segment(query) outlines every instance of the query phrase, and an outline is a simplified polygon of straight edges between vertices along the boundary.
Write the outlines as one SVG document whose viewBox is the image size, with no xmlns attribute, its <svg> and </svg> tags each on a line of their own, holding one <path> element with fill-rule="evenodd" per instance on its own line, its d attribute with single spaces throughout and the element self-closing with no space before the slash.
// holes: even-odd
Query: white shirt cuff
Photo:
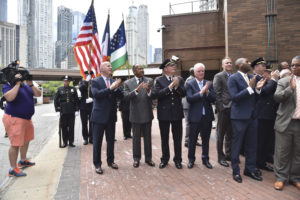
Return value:
<svg viewBox="0 0 300 200">
<path fill-rule="evenodd" d="M 255 92 L 253 90 L 250 86 L 248 87 L 247 88 L 247 89 L 250 95 L 251 95 Z"/>
</svg>

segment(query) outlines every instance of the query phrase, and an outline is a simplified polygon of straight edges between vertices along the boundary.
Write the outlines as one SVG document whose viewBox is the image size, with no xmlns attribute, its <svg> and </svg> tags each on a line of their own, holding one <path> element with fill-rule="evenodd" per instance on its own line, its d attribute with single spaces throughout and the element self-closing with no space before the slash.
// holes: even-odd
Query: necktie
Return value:
<svg viewBox="0 0 300 200">
<path fill-rule="evenodd" d="M 138 84 L 139 86 L 142 82 L 142 78 L 138 78 Z"/>
<path fill-rule="evenodd" d="M 247 74 L 244 74 L 244 76 L 248 86 L 249 86 L 249 84 L 250 82 L 248 77 Z"/>
<path fill-rule="evenodd" d="M 295 111 L 293 117 L 295 119 L 300 119 L 300 80 L 296 80 L 296 106 Z"/>
<path fill-rule="evenodd" d="M 110 88 L 110 83 L 108 77 L 106 80 L 106 84 L 107 88 Z"/>
<path fill-rule="evenodd" d="M 201 91 L 203 87 L 203 81 L 199 83 L 199 87 Z M 205 110 L 204 101 L 203 104 L 202 115 L 205 115 Z"/>
<path fill-rule="evenodd" d="M 169 82 L 172 82 L 172 77 L 169 77 Z"/>
</svg>

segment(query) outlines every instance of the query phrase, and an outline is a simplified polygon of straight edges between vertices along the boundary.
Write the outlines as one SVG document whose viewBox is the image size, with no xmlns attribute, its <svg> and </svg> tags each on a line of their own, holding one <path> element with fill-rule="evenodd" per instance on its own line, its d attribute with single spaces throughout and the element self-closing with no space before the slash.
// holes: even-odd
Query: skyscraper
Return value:
<svg viewBox="0 0 300 200">
<path fill-rule="evenodd" d="M 0 0 L 0 21 L 8 22 L 7 21 L 7 7 L 8 9 L 7 4 L 7 0 Z"/>
<path fill-rule="evenodd" d="M 152 62 L 157 63 L 161 63 L 162 61 L 162 48 L 155 48 L 154 53 L 154 61 Z"/>
<path fill-rule="evenodd" d="M 137 64 L 136 54 L 137 52 L 137 32 L 136 19 L 137 7 L 136 7 L 133 5 L 129 7 L 129 13 L 126 19 L 126 30 L 125 28 L 126 34 L 127 44 L 128 58 L 129 64 L 134 65 L 132 64 Z"/>
<path fill-rule="evenodd" d="M 55 54 L 56 52 L 55 59 L 55 64 L 57 68 L 61 68 L 61 62 L 67 59 L 68 55 L 68 50 L 72 44 L 72 33 L 73 17 L 72 10 L 63 6 L 59 6 L 61 7 L 58 7 L 57 18 L 57 40 L 55 44 Z"/>
<path fill-rule="evenodd" d="M 137 18 L 137 24 L 138 42 L 138 47 L 140 54 L 141 60 L 141 64 L 147 64 L 148 62 L 149 43 L 149 18 L 148 9 L 147 5 L 140 5 L 138 9 Z"/>
<path fill-rule="evenodd" d="M 83 24 L 85 18 L 85 14 L 81 13 L 77 11 L 74 11 L 73 14 L 73 18 L 72 35 L 72 44 L 75 44 L 76 43 L 76 39 L 78 35 Z"/>
<path fill-rule="evenodd" d="M 19 24 L 27 27 L 27 33 L 28 43 L 27 47 L 28 57 L 28 67 L 33 68 L 53 68 L 52 57 L 53 52 L 52 35 L 53 37 L 52 28 L 52 0 L 42 0 L 44 1 L 34 0 L 29 1 L 27 0 L 18 0 L 19 14 Z"/>
<path fill-rule="evenodd" d="M 16 60 L 16 25 L 14 24 L 9 23 L 5 22 L 0 22 L 0 31 L 1 29 L 0 38 L 1 43 L 0 50 L 1 61 L 0 65 L 1 67 L 5 67 L 6 66 L 13 61 Z"/>
</svg>

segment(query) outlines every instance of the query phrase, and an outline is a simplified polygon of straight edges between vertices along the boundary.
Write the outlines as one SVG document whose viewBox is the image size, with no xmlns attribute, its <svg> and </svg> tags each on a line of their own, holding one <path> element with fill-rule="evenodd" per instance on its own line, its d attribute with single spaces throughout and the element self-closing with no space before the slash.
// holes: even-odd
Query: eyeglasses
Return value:
<svg viewBox="0 0 300 200">
<path fill-rule="evenodd" d="M 296 63 L 298 64 L 291 64 L 291 67 L 300 67 L 300 63 Z"/>
</svg>

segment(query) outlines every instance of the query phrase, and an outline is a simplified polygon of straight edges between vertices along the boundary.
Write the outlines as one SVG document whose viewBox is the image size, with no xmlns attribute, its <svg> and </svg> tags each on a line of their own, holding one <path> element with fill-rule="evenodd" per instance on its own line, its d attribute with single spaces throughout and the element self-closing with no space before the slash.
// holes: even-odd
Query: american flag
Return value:
<svg viewBox="0 0 300 200">
<path fill-rule="evenodd" d="M 93 3 L 92 3 L 89 9 L 85 19 L 82 27 L 76 40 L 76 42 L 74 48 L 75 57 L 78 65 L 79 65 L 81 75 L 86 79 L 86 75 L 85 72 L 93 71 L 92 77 L 94 78 L 100 75 L 101 54 L 101 50 L 99 42 L 97 26 L 96 20 Z"/>
</svg>

